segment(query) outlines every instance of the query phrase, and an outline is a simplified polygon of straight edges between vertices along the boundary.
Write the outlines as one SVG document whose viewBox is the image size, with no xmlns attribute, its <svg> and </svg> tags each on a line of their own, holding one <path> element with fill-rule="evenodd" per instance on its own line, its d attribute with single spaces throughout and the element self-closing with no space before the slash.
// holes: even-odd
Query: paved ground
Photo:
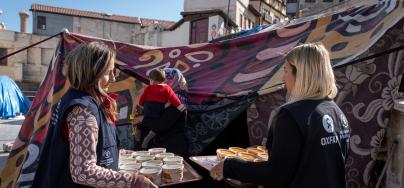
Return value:
<svg viewBox="0 0 404 188">
<path fill-rule="evenodd" d="M 0 119 L 0 170 L 2 169 L 6 160 L 8 156 L 8 153 L 5 153 L 3 150 L 3 143 L 14 142 L 14 141 L 18 134 L 22 123 L 23 123 L 24 119 L 18 118 L 14 119 L 7 119 L 9 120 Z"/>
</svg>

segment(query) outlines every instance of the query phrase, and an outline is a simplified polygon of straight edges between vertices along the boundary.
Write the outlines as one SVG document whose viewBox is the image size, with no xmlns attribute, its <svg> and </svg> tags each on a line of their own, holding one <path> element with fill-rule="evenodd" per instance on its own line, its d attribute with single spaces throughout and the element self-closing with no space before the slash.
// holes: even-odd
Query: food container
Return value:
<svg viewBox="0 0 404 188">
<path fill-rule="evenodd" d="M 259 155 L 258 153 L 258 158 L 260 158 L 265 161 L 269 160 L 268 159 L 268 154 L 266 153 L 260 153 Z"/>
<path fill-rule="evenodd" d="M 247 150 L 243 148 L 237 147 L 229 147 L 229 150 L 234 152 L 238 154 L 239 153 L 247 152 Z"/>
<path fill-rule="evenodd" d="M 164 164 L 183 164 L 183 158 L 179 156 L 175 156 L 173 157 L 167 157 L 163 159 Z"/>
<path fill-rule="evenodd" d="M 143 175 L 152 181 L 154 184 L 159 185 L 161 184 L 161 178 L 162 168 L 160 167 L 149 167 L 145 168 L 141 168 L 139 172 L 139 174 Z"/>
<path fill-rule="evenodd" d="M 147 151 L 150 152 L 151 155 L 157 155 L 155 154 L 165 153 L 166 152 L 166 148 L 152 148 Z"/>
<path fill-rule="evenodd" d="M 163 162 L 160 160 L 148 160 L 150 161 L 146 161 L 141 164 L 142 167 L 159 167 L 163 166 Z"/>
<path fill-rule="evenodd" d="M 141 163 L 145 162 L 146 161 L 154 160 L 155 157 L 153 156 L 148 155 L 150 156 L 137 156 L 136 158 L 136 162 Z"/>
<path fill-rule="evenodd" d="M 174 153 L 158 153 L 160 154 L 156 154 L 156 156 L 155 156 L 157 160 L 162 160 L 167 157 L 174 157 L 175 156 Z"/>
<path fill-rule="evenodd" d="M 239 153 L 238 156 L 239 159 L 247 161 L 254 161 L 257 157 L 255 155 L 245 152 L 241 152 L 243 153 Z"/>
<path fill-rule="evenodd" d="M 226 157 L 235 156 L 233 157 L 237 156 L 237 153 L 226 149 L 217 149 L 216 152 L 218 160 L 222 160 L 226 158 Z"/>
<path fill-rule="evenodd" d="M 257 149 L 264 151 L 266 153 L 268 153 L 268 151 L 265 146 L 257 146 Z"/>
<path fill-rule="evenodd" d="M 162 166 L 162 178 L 164 183 L 176 183 L 182 181 L 183 177 L 183 173 L 184 165 L 182 164 L 166 164 Z"/>
<path fill-rule="evenodd" d="M 146 151 L 136 151 L 131 154 L 132 158 L 135 158 L 139 156 L 150 156 L 150 152 Z"/>
<path fill-rule="evenodd" d="M 130 157 L 121 157 L 120 155 L 119 160 L 119 164 L 124 164 L 136 162 L 137 161 L 133 158 L 129 156 Z"/>
<path fill-rule="evenodd" d="M 249 147 L 248 149 L 247 147 L 247 152 L 252 154 L 257 155 L 261 153 L 265 153 L 266 152 L 262 150 L 255 147 Z"/>
<path fill-rule="evenodd" d="M 131 172 L 138 173 L 138 171 L 141 167 L 141 164 L 139 163 L 130 163 L 128 164 L 120 165 L 119 168 L 121 170 L 127 171 Z"/>
</svg>

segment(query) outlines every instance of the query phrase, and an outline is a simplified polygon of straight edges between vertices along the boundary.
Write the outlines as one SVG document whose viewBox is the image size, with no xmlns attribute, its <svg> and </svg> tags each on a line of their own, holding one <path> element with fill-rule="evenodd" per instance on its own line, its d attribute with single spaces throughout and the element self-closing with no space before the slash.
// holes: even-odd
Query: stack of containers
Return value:
<svg viewBox="0 0 404 188">
<path fill-rule="evenodd" d="M 176 183 L 182 181 L 183 177 L 183 171 L 184 167 L 183 162 L 183 158 L 178 156 L 173 156 L 175 157 L 167 157 L 163 159 L 164 164 L 162 168 L 163 170 L 163 179 L 164 183 Z"/>
<path fill-rule="evenodd" d="M 161 185 L 163 183 L 174 183 L 182 181 L 183 177 L 184 164 L 183 163 L 183 158 L 179 156 L 176 156 L 172 153 L 166 153 L 166 148 L 153 148 L 146 151 L 135 151 L 130 154 L 120 155 L 119 167 L 121 171 L 122 170 L 128 171 L 136 173 L 143 175 L 148 178 L 157 185 Z"/>
</svg>

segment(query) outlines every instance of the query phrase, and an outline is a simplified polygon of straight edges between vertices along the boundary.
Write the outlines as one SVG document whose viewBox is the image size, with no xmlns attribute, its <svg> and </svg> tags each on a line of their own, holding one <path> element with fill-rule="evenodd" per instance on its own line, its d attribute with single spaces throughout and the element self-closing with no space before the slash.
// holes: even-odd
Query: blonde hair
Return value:
<svg viewBox="0 0 404 188">
<path fill-rule="evenodd" d="M 294 86 L 290 94 L 288 101 L 291 102 L 299 100 L 308 99 L 322 99 L 326 98 L 330 99 L 334 99 L 337 93 L 337 89 L 328 51 L 322 44 L 309 43 L 311 44 L 304 44 L 296 47 L 289 52 L 285 57 L 292 67 L 295 78 Z"/>
<path fill-rule="evenodd" d="M 79 91 L 84 92 L 88 94 L 95 99 L 98 104 L 105 115 L 108 121 L 112 121 L 111 117 L 116 117 L 116 103 L 112 99 L 101 86 L 100 80 L 102 76 L 106 73 L 110 64 L 115 57 L 115 52 L 109 47 L 105 44 L 101 42 L 90 42 L 88 43 L 83 43 L 79 45 L 70 52 L 66 57 L 64 61 L 65 64 L 68 65 L 68 71 L 67 76 L 73 88 Z M 113 108 L 109 109 L 102 104 L 102 97 L 106 97 L 108 99 L 112 102 L 112 107 Z"/>
</svg>

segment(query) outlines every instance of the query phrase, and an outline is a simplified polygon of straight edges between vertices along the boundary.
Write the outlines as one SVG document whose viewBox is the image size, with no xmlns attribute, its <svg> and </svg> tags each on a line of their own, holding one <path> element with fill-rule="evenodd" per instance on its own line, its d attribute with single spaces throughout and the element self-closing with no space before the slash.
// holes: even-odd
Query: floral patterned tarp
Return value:
<svg viewBox="0 0 404 188">
<path fill-rule="evenodd" d="M 152 69 L 158 67 L 175 67 L 182 71 L 188 82 L 188 104 L 190 123 L 187 132 L 190 142 L 190 153 L 196 154 L 209 144 L 227 125 L 232 120 L 252 103 L 248 117 L 252 144 L 261 142 L 266 133 L 266 126 L 272 109 L 283 103 L 283 93 L 278 86 L 283 82 L 280 78 L 285 53 L 300 43 L 321 42 L 329 49 L 333 66 L 342 66 L 335 71 L 341 90 L 337 100 L 350 119 L 353 131 L 351 151 L 348 167 L 348 182 L 351 187 L 361 187 L 375 181 L 371 178 L 372 171 L 383 158 L 374 152 L 380 150 L 389 112 L 394 98 L 398 96 L 396 87 L 402 71 L 402 51 L 395 52 L 353 65 L 343 66 L 351 60 L 382 52 L 400 44 L 402 40 L 402 28 L 404 12 L 403 0 L 388 0 L 373 4 L 341 11 L 336 13 L 305 18 L 246 37 L 232 40 L 186 46 L 163 48 L 150 48 L 69 33 L 64 33 L 44 80 L 40 87 L 13 147 L 5 167 L 0 174 L 0 187 L 28 186 L 32 183 L 46 133 L 52 109 L 70 86 L 63 73 L 65 68 L 63 61 L 65 55 L 79 43 L 97 40 L 103 41 L 112 47 L 116 47 L 118 69 L 124 72 L 111 87 L 111 91 L 121 95 L 118 99 L 121 124 L 128 123 L 129 115 L 137 113 L 138 95 L 142 92 L 147 73 Z M 126 136 L 127 128 L 122 128 L 119 135 Z M 261 96 L 256 101 L 257 94 Z"/>
</svg>

